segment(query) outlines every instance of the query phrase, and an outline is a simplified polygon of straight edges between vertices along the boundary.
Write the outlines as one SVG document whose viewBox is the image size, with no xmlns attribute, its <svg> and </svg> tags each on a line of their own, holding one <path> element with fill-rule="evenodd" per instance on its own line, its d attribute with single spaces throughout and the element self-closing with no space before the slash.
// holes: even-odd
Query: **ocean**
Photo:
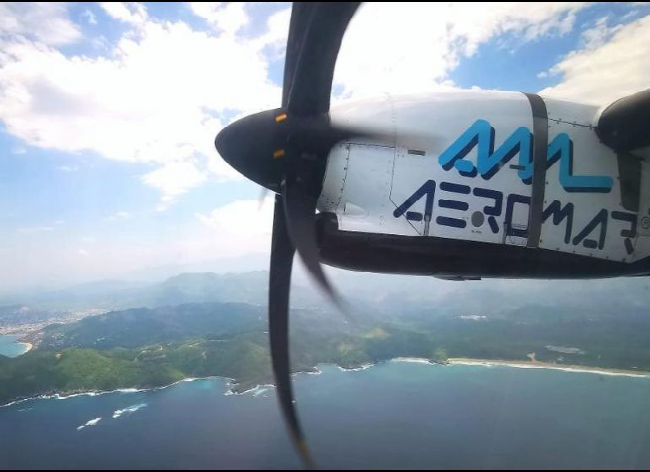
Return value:
<svg viewBox="0 0 650 472">
<path fill-rule="evenodd" d="M 19 338 L 18 336 L 8 335 L 0 335 L 0 355 L 7 357 L 15 357 L 21 355 L 27 351 L 27 347 L 25 344 L 16 342 Z"/>
<path fill-rule="evenodd" d="M 298 374 L 295 378 L 297 403 L 308 441 L 320 468 L 585 468 L 650 468 L 650 379 L 621 377 L 559 371 L 459 365 L 445 367 L 421 364 L 388 362 L 360 371 L 345 372 L 334 366 L 321 366 L 321 375 Z M 272 388 L 262 388 L 240 395 L 227 395 L 228 380 L 212 379 L 187 382 L 156 391 L 33 400 L 0 409 L 0 468 L 296 468 L 301 467 L 288 440 Z"/>
</svg>

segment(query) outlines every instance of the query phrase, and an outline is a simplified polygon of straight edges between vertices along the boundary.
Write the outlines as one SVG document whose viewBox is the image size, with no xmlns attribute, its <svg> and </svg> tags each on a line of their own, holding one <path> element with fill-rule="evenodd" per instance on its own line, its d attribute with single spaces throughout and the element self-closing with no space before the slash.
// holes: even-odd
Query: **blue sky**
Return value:
<svg viewBox="0 0 650 472">
<path fill-rule="evenodd" d="M 259 187 L 240 179 L 218 156 L 211 142 L 218 131 L 232 120 L 247 113 L 278 106 L 290 3 L 229 4 L 147 3 L 114 4 L 0 5 L 0 96 L 0 283 L 6 290 L 36 285 L 59 285 L 109 277 L 150 266 L 215 259 L 268 251 L 271 204 L 258 211 Z M 540 91 L 550 96 L 604 105 L 621 96 L 650 86 L 650 7 L 646 4 L 552 4 L 408 5 L 365 5 L 354 20 L 345 39 L 335 77 L 336 100 L 386 92 L 397 93 L 478 87 L 488 89 Z"/>
</svg>

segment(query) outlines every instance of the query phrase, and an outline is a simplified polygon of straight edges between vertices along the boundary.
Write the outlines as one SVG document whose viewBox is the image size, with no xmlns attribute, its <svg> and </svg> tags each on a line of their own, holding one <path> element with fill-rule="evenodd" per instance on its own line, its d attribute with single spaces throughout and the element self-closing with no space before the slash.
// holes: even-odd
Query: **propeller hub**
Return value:
<svg viewBox="0 0 650 472">
<path fill-rule="evenodd" d="M 316 198 L 320 193 L 328 155 L 332 147 L 335 143 L 350 137 L 353 133 L 331 126 L 328 114 L 305 117 L 296 115 L 290 116 L 283 108 L 266 111 L 243 118 L 222 129 L 216 138 L 215 145 L 222 158 L 245 177 L 277 193 L 281 192 L 282 182 L 287 179 L 298 179 L 306 184 Z"/>
<path fill-rule="evenodd" d="M 275 192 L 279 192 L 284 173 L 286 154 L 286 149 L 289 131 L 287 113 L 282 109 L 275 109 L 262 112 L 242 118 L 222 129 L 218 134 L 215 140 L 216 149 L 224 160 L 236 170 L 249 179 Z"/>
</svg>

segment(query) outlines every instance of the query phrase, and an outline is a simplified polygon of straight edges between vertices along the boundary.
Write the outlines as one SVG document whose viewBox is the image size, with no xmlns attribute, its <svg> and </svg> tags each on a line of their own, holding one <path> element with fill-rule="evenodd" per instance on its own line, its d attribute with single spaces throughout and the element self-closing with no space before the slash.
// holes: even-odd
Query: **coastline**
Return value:
<svg viewBox="0 0 650 472">
<path fill-rule="evenodd" d="M 541 369 L 580 373 L 585 373 L 610 376 L 615 376 L 639 378 L 650 378 L 650 372 L 621 369 L 613 369 L 575 365 L 568 365 L 558 364 L 536 361 L 528 361 L 483 359 L 461 358 L 450 358 L 447 365 L 457 365 L 476 366 L 493 367 L 498 366 L 525 369 Z"/>
<path fill-rule="evenodd" d="M 227 389 L 224 393 L 224 396 L 237 396 L 252 393 L 255 397 L 257 392 L 273 388 L 276 388 L 274 384 L 263 381 L 256 383 L 247 382 L 245 383 L 237 382 L 236 379 L 219 376 L 209 376 L 207 377 L 188 378 L 179 380 L 167 385 L 146 388 L 134 387 L 103 391 L 89 391 L 49 393 L 16 399 L 6 404 L 0 404 L 0 410 L 6 408 L 34 400 L 48 400 L 52 399 L 63 400 L 84 396 L 89 396 L 91 397 L 116 393 L 136 393 L 157 391 L 169 388 L 185 382 L 189 382 L 205 380 L 225 380 Z M 294 372 L 290 375 L 294 377 L 298 375 L 321 375 L 320 365 L 330 365 L 335 367 L 344 372 L 354 372 L 366 370 L 380 363 L 393 361 L 392 359 L 388 361 L 383 361 L 376 363 L 367 363 L 357 367 L 349 368 L 330 363 L 320 363 L 308 370 L 303 370 Z M 395 358 L 397 363 L 401 359 L 407 358 Z M 419 361 L 427 361 L 423 359 Z"/>
<path fill-rule="evenodd" d="M 0 337 L 4 337 L 9 338 L 12 342 L 7 346 L 19 346 L 23 350 L 18 353 L 13 353 L 0 354 L 6 357 L 13 358 L 21 356 L 29 352 L 34 349 L 34 344 L 26 340 L 26 336 L 22 334 L 12 334 L 10 335 L 0 335 Z"/>
<path fill-rule="evenodd" d="M 90 391 L 49 393 L 34 396 L 16 399 L 8 403 L 0 405 L 0 410 L 6 408 L 34 400 L 48 400 L 52 399 L 61 400 L 65 400 L 82 396 L 89 396 L 91 397 L 117 393 L 121 393 L 125 394 L 157 391 L 169 388 L 185 382 L 190 382 L 204 380 L 222 380 L 226 381 L 226 386 L 230 388 L 226 393 L 230 392 L 232 387 L 237 385 L 233 379 L 219 376 L 210 376 L 199 378 L 188 378 L 176 381 L 170 384 L 156 387 L 142 388 L 134 387 L 100 391 L 98 390 Z"/>
<path fill-rule="evenodd" d="M 329 363 L 320 363 L 310 370 L 303 370 L 292 373 L 292 377 L 299 375 L 319 375 L 323 373 L 318 366 L 329 365 L 336 367 L 343 372 L 356 372 L 363 371 L 375 366 L 387 363 L 406 363 L 445 367 L 462 366 L 505 367 L 523 369 L 541 369 L 580 373 L 586 373 L 599 375 L 650 379 L 650 372 L 619 369 L 611 369 L 573 365 L 565 365 L 533 361 L 528 361 L 462 358 L 451 358 L 444 362 L 435 362 L 429 359 L 412 357 L 396 357 L 374 363 L 366 363 L 356 367 L 343 367 L 337 364 Z M 146 388 L 132 387 L 105 391 L 69 392 L 50 393 L 17 399 L 5 404 L 0 405 L 0 409 L 6 408 L 34 400 L 43 400 L 52 399 L 63 400 L 83 396 L 96 396 L 117 393 L 134 393 L 155 391 L 170 388 L 181 383 L 205 380 L 225 380 L 227 389 L 224 393 L 225 396 L 242 395 L 253 393 L 255 397 L 257 392 L 263 393 L 266 389 L 275 388 L 274 384 L 263 381 L 256 383 L 247 382 L 242 384 L 234 379 L 220 376 L 207 376 L 209 377 L 190 378 L 182 379 L 167 385 Z M 240 391 L 237 387 L 242 387 L 245 389 Z"/>
</svg>

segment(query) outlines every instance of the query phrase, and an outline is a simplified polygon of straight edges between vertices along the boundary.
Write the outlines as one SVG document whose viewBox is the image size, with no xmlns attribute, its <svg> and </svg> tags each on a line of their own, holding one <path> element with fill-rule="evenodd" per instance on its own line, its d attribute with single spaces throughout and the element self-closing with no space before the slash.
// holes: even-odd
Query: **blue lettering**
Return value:
<svg viewBox="0 0 650 472">
<path fill-rule="evenodd" d="M 438 202 L 438 207 L 466 212 L 469 208 L 469 204 L 467 202 L 451 199 L 440 199 Z M 469 186 L 446 182 L 441 182 L 440 187 L 441 191 L 465 195 L 469 195 L 471 193 L 471 189 Z M 440 216 L 436 218 L 436 223 L 442 225 L 457 228 L 465 228 L 467 224 L 466 219 Z"/>
<path fill-rule="evenodd" d="M 564 240 L 565 244 L 569 244 L 571 239 L 574 209 L 573 203 L 567 203 L 563 208 L 560 201 L 554 200 L 547 208 L 543 210 L 542 217 L 542 222 L 545 222 L 549 217 L 553 217 L 552 221 L 554 226 L 559 226 L 565 218 L 567 221 Z"/>
<path fill-rule="evenodd" d="M 507 236 L 511 236 L 524 238 L 528 238 L 528 227 L 521 227 L 513 225 L 512 223 L 514 212 L 515 204 L 523 204 L 530 207 L 530 197 L 516 194 L 511 194 L 507 196 L 506 208 L 505 223 Z"/>
<path fill-rule="evenodd" d="M 555 162 L 560 161 L 560 183 L 567 192 L 581 192 L 606 193 L 610 192 L 613 185 L 613 178 L 606 176 L 577 176 L 573 175 L 573 143 L 567 134 L 563 133 L 555 137 L 548 147 L 547 164 L 547 168 L 550 168 Z"/>
<path fill-rule="evenodd" d="M 495 151 L 495 130 L 488 121 L 479 119 L 475 122 L 444 151 L 438 158 L 440 165 L 447 171 L 454 168 L 463 176 L 472 178 L 479 174 L 486 180 L 490 179 L 508 162 L 516 155 L 519 154 L 519 162 L 517 166 L 519 178 L 526 184 L 531 184 L 533 171 L 532 164 L 533 135 L 526 127 L 518 127 Z M 573 143 L 568 134 L 560 133 L 548 144 L 547 161 L 547 169 L 559 161 L 560 165 L 559 181 L 562 186 L 567 192 L 577 192 L 606 193 L 610 192 L 613 185 L 613 179 L 608 176 L 579 176 L 573 174 Z M 477 151 L 477 166 L 465 158 L 475 147 Z"/>
<path fill-rule="evenodd" d="M 425 219 L 427 222 L 431 220 L 431 216 L 433 211 L 433 207 L 436 184 L 434 180 L 428 180 L 412 195 L 393 212 L 394 217 L 398 218 L 405 214 L 408 221 L 419 221 Z M 426 196 L 424 215 L 418 212 L 407 211 L 418 201 Z"/>
<path fill-rule="evenodd" d="M 494 176 L 502 166 L 510 160 L 514 155 L 519 154 L 519 165 L 523 167 L 530 167 L 532 151 L 532 135 L 528 129 L 524 127 L 517 128 L 496 151 L 494 150 L 495 136 L 495 130 L 486 120 L 478 120 L 470 127 L 439 156 L 439 163 L 445 170 L 449 170 L 454 166 L 462 176 L 473 177 L 478 173 L 487 181 Z M 477 149 L 477 161 L 478 169 L 469 161 L 463 159 L 476 147 Z"/>
<path fill-rule="evenodd" d="M 600 210 L 572 240 L 575 206 L 572 202 L 564 204 L 557 199 L 542 210 L 542 224 L 550 220 L 555 227 L 565 223 L 564 243 L 576 246 L 582 244 L 585 248 L 603 250 L 605 245 L 609 215 L 614 220 L 628 224 L 620 232 L 627 254 L 634 253 L 634 241 L 637 229 L 637 215 L 633 213 L 617 211 Z M 503 213 L 504 194 L 499 191 L 477 187 L 475 188 L 451 182 L 442 182 L 438 185 L 434 180 L 428 180 L 392 212 L 395 218 L 405 217 L 410 222 L 425 222 L 423 236 L 429 235 L 429 225 L 433 218 L 436 189 L 443 192 L 474 196 L 491 200 L 490 204 L 485 205 L 482 210 L 487 217 L 488 224 L 493 234 L 498 234 L 500 230 L 497 219 Z M 528 238 L 527 224 L 515 225 L 513 221 L 517 205 L 527 205 L 526 214 L 529 212 L 531 199 L 528 195 L 510 194 L 506 196 L 504 224 L 505 235 L 522 238 Z M 468 202 L 452 198 L 441 198 L 436 202 L 439 208 L 466 213 L 471 208 Z M 467 218 L 444 216 L 436 216 L 435 224 L 452 228 L 463 229 L 467 227 Z M 424 212 L 411 211 L 412 206 L 424 198 Z"/>
<path fill-rule="evenodd" d="M 584 247 L 591 249 L 596 249 L 603 250 L 607 231 L 608 212 L 603 208 L 587 225 L 573 240 L 573 246 L 577 245 L 582 242 Z M 600 232 L 598 241 L 591 239 L 585 239 L 600 225 Z"/>
<path fill-rule="evenodd" d="M 621 230 L 620 235 L 625 238 L 624 243 L 626 250 L 627 254 L 630 255 L 634 252 L 634 246 L 632 240 L 636 237 L 637 223 L 637 215 L 633 213 L 629 213 L 616 211 L 613 211 L 611 215 L 613 219 L 626 222 L 629 224 L 629 229 L 625 229 Z"/>
<path fill-rule="evenodd" d="M 485 206 L 483 210 L 484 214 L 488 216 L 488 223 L 494 235 L 499 232 L 499 227 L 495 217 L 500 216 L 502 212 L 503 197 L 503 193 L 498 191 L 476 187 L 473 191 L 473 194 L 478 197 L 492 199 L 495 204 Z"/>
</svg>

